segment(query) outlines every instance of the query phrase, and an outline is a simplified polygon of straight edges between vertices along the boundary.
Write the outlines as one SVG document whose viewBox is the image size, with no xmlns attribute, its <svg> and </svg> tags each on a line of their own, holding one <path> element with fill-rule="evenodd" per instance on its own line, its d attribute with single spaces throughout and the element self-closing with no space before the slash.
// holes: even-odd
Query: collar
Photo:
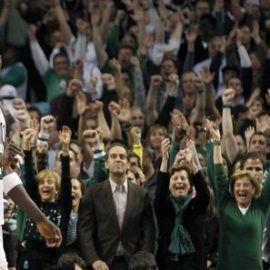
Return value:
<svg viewBox="0 0 270 270">
<path fill-rule="evenodd" d="M 109 179 L 109 180 L 113 194 L 115 192 L 118 185 L 110 178 Z M 128 188 L 128 183 L 126 179 L 122 185 L 124 188 L 124 190 L 127 194 Z"/>
</svg>

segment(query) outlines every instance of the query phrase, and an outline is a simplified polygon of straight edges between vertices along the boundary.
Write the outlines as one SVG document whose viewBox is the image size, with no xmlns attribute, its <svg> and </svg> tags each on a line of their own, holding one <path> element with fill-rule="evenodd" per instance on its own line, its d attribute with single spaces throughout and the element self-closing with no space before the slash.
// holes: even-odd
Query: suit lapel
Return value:
<svg viewBox="0 0 270 270">
<path fill-rule="evenodd" d="M 129 216 L 132 212 L 132 208 L 135 201 L 135 194 L 133 185 L 128 182 L 128 186 L 127 203 L 125 212 L 124 217 L 122 228 L 122 232 L 127 224 L 128 219 L 129 221 Z"/>
<path fill-rule="evenodd" d="M 116 207 L 115 209 L 114 201 L 112 193 L 111 186 L 109 180 L 105 180 L 107 181 L 104 181 L 103 192 L 104 190 L 104 198 L 103 203 L 104 201 L 104 206 L 108 211 L 109 215 L 112 217 L 113 223 L 118 229 L 120 232 L 120 226 L 119 228 L 118 220 L 116 214 Z"/>
</svg>

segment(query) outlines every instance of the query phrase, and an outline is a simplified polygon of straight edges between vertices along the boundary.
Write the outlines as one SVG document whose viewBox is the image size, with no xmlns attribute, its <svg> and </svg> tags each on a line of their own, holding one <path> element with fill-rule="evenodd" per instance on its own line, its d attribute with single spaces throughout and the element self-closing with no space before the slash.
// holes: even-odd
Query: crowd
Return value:
<svg viewBox="0 0 270 270">
<path fill-rule="evenodd" d="M 0 116 L 0 152 L 4 158 L 0 160 L 4 188 L 3 199 L 3 243 L 6 256 L 2 254 L 0 244 L 0 269 L 9 270 L 89 269 L 100 270 L 156 270 L 240 270 L 270 270 L 270 183 L 269 162 L 270 152 L 270 0 L 34 0 L 2 0 L 0 4 L 0 52 L 1 56 L 0 85 L 1 109 L 5 119 Z M 20 187 L 19 175 L 28 194 L 14 196 L 16 187 L 4 187 L 9 174 Z M 40 216 L 53 233 L 49 234 L 39 223 Z M 32 208 L 26 207 L 19 198 L 27 198 Z M 5 151 L 1 142 L 5 139 Z"/>
</svg>

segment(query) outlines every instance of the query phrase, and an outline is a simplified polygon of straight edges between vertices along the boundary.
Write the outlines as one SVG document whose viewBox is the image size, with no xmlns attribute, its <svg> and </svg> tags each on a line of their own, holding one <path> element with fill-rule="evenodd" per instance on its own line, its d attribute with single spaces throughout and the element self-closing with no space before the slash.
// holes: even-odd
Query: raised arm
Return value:
<svg viewBox="0 0 270 270">
<path fill-rule="evenodd" d="M 30 48 L 34 63 L 40 75 L 43 77 L 49 69 L 49 62 L 45 54 L 37 40 L 36 35 L 37 27 L 34 25 L 29 25 L 28 30 L 28 35 L 30 43 Z"/>
<path fill-rule="evenodd" d="M 221 208 L 221 203 L 224 198 L 228 195 L 228 187 L 229 183 L 228 179 L 228 175 L 225 171 L 223 163 L 222 153 L 221 146 L 221 137 L 219 129 L 214 127 L 214 124 L 208 120 L 206 120 L 206 126 L 208 130 L 213 141 L 213 152 L 214 174 L 214 190 L 216 193 L 219 208 L 220 206 Z"/>
<path fill-rule="evenodd" d="M 169 193 L 169 181 L 170 177 L 168 171 L 169 154 L 170 144 L 170 140 L 167 138 L 162 141 L 161 145 L 162 159 L 160 167 L 160 170 L 158 171 L 157 182 L 155 197 L 155 201 L 154 203 L 156 211 L 158 212 L 163 210 L 164 202 L 168 199 Z"/>
<path fill-rule="evenodd" d="M 239 151 L 238 147 L 237 142 L 234 135 L 232 119 L 231 110 L 231 103 L 234 98 L 235 94 L 235 90 L 231 88 L 225 90 L 222 96 L 223 106 L 222 119 L 222 123 L 223 137 L 222 139 L 225 147 L 224 148 L 226 152 L 226 154 L 231 164 L 233 163 Z"/>
<path fill-rule="evenodd" d="M 92 21 L 93 39 L 94 44 L 97 55 L 98 60 L 100 68 L 101 67 L 103 67 L 108 59 L 108 56 L 105 50 L 104 45 L 102 41 L 102 39 L 100 35 L 98 23 L 99 22 L 95 21 L 93 16 L 91 16 Z"/>
<path fill-rule="evenodd" d="M 162 80 L 162 77 L 159 75 L 153 75 L 151 78 L 151 82 L 149 91 L 147 96 L 146 103 L 146 122 L 148 126 L 151 126 L 155 121 L 158 115 L 156 108 L 157 93 L 161 84 Z"/>
<path fill-rule="evenodd" d="M 134 56 L 135 57 L 131 57 L 131 60 L 130 60 L 133 67 L 132 77 L 134 85 L 134 99 L 133 106 L 141 108 L 143 111 L 145 106 L 146 100 L 146 94 L 144 84 L 142 71 L 140 66 L 140 62 L 138 58 Z"/>
<path fill-rule="evenodd" d="M 100 132 L 97 128 L 96 130 L 85 130 L 83 134 L 84 141 L 87 151 L 91 152 L 93 156 L 94 168 L 93 176 L 91 177 L 89 181 L 87 181 L 87 186 L 100 182 L 105 181 L 108 177 L 108 172 L 106 168 L 105 167 L 105 152 L 103 148 L 103 141 L 102 141 Z"/>
<path fill-rule="evenodd" d="M 206 101 L 205 94 L 206 96 L 205 86 L 203 82 L 200 78 L 197 78 L 195 82 L 195 88 L 197 92 L 195 108 L 191 111 L 195 113 L 193 113 L 191 119 L 191 123 L 198 122 L 203 122 L 205 118 L 205 99 Z"/>
<path fill-rule="evenodd" d="M 25 156 L 25 188 L 29 195 L 32 199 L 33 201 L 38 202 L 39 200 L 38 189 L 38 185 L 36 180 L 35 179 L 34 167 L 33 158 L 32 148 L 35 142 L 35 137 L 34 139 L 35 134 L 33 129 L 27 128 L 29 129 L 24 130 L 22 134 L 22 148 L 24 152 Z"/>
<path fill-rule="evenodd" d="M 60 26 L 60 30 L 62 35 L 63 35 L 63 39 L 65 44 L 68 45 L 70 41 L 72 38 L 72 32 L 66 20 L 65 15 L 61 6 L 59 0 L 53 0 L 53 8 L 55 12 L 58 22 Z"/>
<path fill-rule="evenodd" d="M 61 217 L 60 228 L 62 233 L 63 241 L 63 246 L 67 245 L 66 244 L 66 240 L 68 227 L 72 205 L 72 189 L 70 173 L 69 147 L 71 138 L 71 130 L 66 126 L 62 126 L 62 130 L 59 133 L 59 141 L 61 145 L 61 164 L 62 168 L 61 173 L 61 187 L 59 197 L 57 202 L 60 207 L 61 211 Z"/>
</svg>

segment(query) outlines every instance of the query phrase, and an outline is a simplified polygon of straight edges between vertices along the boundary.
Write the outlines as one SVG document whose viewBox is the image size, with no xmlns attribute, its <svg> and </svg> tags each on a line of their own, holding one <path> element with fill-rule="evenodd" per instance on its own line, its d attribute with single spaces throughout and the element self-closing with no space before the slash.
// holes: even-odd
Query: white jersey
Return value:
<svg viewBox="0 0 270 270">
<path fill-rule="evenodd" d="M 2 179 L 2 170 L 0 167 L 0 178 L 1 176 L 0 183 L 0 225 L 4 225 L 4 210 L 3 197 L 3 193 L 7 194 L 9 191 L 19 184 L 22 184 L 20 177 L 14 172 L 5 176 Z M 6 122 L 3 114 L 1 108 L 0 111 L 0 155 L 3 155 L 4 151 L 4 144 L 6 136 Z"/>
</svg>

